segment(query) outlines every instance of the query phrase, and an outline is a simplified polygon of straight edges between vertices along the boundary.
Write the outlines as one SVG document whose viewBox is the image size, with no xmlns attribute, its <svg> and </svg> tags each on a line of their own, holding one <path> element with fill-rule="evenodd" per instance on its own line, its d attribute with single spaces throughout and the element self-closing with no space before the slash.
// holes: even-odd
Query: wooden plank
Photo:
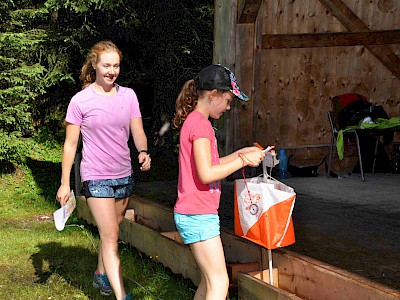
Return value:
<svg viewBox="0 0 400 300">
<path fill-rule="evenodd" d="M 324 6 L 328 8 L 333 15 L 350 31 L 354 32 L 355 31 L 359 32 L 364 31 L 370 31 L 367 25 L 364 24 L 362 20 L 357 17 L 346 5 L 343 1 L 339 0 L 319 0 Z M 400 79 L 400 59 L 388 46 L 382 45 L 377 46 L 369 45 L 364 46 L 389 70 L 398 78 Z"/>
<path fill-rule="evenodd" d="M 227 263 L 227 265 L 228 275 L 230 279 L 230 283 L 237 284 L 238 276 L 239 271 L 243 273 L 254 272 L 257 274 L 261 272 L 256 270 L 260 270 L 260 263 L 258 262 L 251 262 L 249 263 Z"/>
<path fill-rule="evenodd" d="M 243 24 L 244 23 L 255 23 L 260 7 L 263 1 L 261 0 L 244 0 L 242 4 L 241 2 L 241 7 L 239 15 L 238 22 L 239 23 Z"/>
<path fill-rule="evenodd" d="M 321 3 L 323 5 L 330 11 L 347 30 L 352 31 L 357 31 L 359 32 L 364 31 L 368 31 L 370 30 L 368 26 L 364 24 L 364 22 L 341 0 L 319 0 Z"/>
<path fill-rule="evenodd" d="M 178 231 L 174 231 L 172 232 L 161 232 L 161 235 L 165 236 L 181 244 L 184 244 L 182 238 L 179 233 Z"/>
<path fill-rule="evenodd" d="M 400 299 L 400 292 L 375 283 L 359 276 L 302 255 L 288 251 L 277 250 L 273 252 L 273 258 L 274 266 L 278 268 L 279 272 L 279 284 L 280 288 L 291 292 L 304 299 L 318 299 L 331 300 L 344 299 L 361 300 L 372 299 L 389 300 Z"/>
<path fill-rule="evenodd" d="M 238 24 L 236 27 L 237 40 L 236 49 L 236 65 L 234 70 L 240 89 L 251 99 L 253 98 L 254 90 L 254 70 L 253 66 L 254 58 L 254 24 Z M 254 142 L 252 138 L 253 120 L 253 101 L 234 101 L 231 106 L 233 106 L 229 114 L 233 114 L 233 122 L 232 126 L 234 127 L 233 136 L 235 148 L 231 147 L 230 152 L 242 147 L 250 145 Z"/>
<path fill-rule="evenodd" d="M 257 20 L 254 27 L 254 51 L 253 68 L 254 72 L 253 79 L 253 114 L 252 118 L 253 122 L 252 133 L 252 140 L 257 141 L 260 128 L 258 127 L 259 121 L 261 117 L 260 112 L 260 103 L 266 100 L 262 96 L 262 91 L 260 87 L 260 82 L 263 72 L 260 72 L 262 63 L 263 50 L 261 45 L 262 41 L 262 37 L 263 23 L 264 17 L 262 13 L 261 16 Z M 261 4 L 261 12 L 264 12 L 264 4 Z"/>
<path fill-rule="evenodd" d="M 125 214 L 125 218 L 133 222 L 135 222 L 135 213 L 134 209 L 127 209 Z"/>
<path fill-rule="evenodd" d="M 120 227 L 120 239 L 128 243 L 140 251 L 160 262 L 166 267 L 170 268 L 173 273 L 180 274 L 189 279 L 197 286 L 200 282 L 200 272 L 189 246 L 177 242 L 149 228 L 128 220 L 124 220 Z"/>
<path fill-rule="evenodd" d="M 88 223 L 92 225 L 96 225 L 95 221 L 91 213 L 86 201 L 84 197 L 80 196 L 77 196 L 76 198 L 77 204 L 76 211 L 77 209 L 77 214 L 78 218 L 85 220 Z"/>
<path fill-rule="evenodd" d="M 351 46 L 364 45 L 383 45 L 400 43 L 400 30 L 392 30 L 388 31 L 350 32 L 326 33 L 315 33 L 293 34 L 268 34 L 262 36 L 262 48 L 267 49 L 298 48 L 323 47 Z"/>
<path fill-rule="evenodd" d="M 261 262 L 262 268 L 266 268 L 267 263 L 268 263 L 266 250 L 259 246 L 233 234 L 232 232 L 221 230 L 221 238 L 224 248 L 225 257 L 228 262 L 235 263 L 251 263 L 256 261 Z"/>
<path fill-rule="evenodd" d="M 145 226 L 161 232 L 167 236 L 171 236 L 172 233 L 167 232 L 176 232 L 176 228 L 173 215 L 173 209 L 154 201 L 135 195 L 131 195 L 128 207 L 134 209 L 136 222 Z M 256 245 L 227 231 L 221 230 L 221 237 L 225 250 L 225 256 L 228 261 L 234 263 L 247 263 L 257 261 L 259 261 L 262 255 L 266 261 L 266 253 L 264 253 L 263 249 Z M 248 250 L 238 253 L 236 247 L 238 245 Z M 86 213 L 82 216 L 86 216 L 90 214 L 86 205 L 83 209 Z"/>
<path fill-rule="evenodd" d="M 228 1 L 222 0 L 214 0 L 214 11 L 214 40 L 213 63 L 215 64 L 219 63 L 233 70 L 236 62 L 236 32 L 231 28 L 236 28 L 237 18 L 237 0 Z M 219 130 L 216 133 L 220 154 L 223 156 L 231 152 L 233 148 L 233 117 L 231 113 L 227 112 L 224 117 L 217 120 L 212 120 L 213 126 Z"/>
<path fill-rule="evenodd" d="M 283 290 L 275 287 L 250 275 L 243 273 L 238 273 L 238 300 L 266 300 L 264 299 L 272 300 L 299 300 L 302 299 L 293 294 Z"/>
<path fill-rule="evenodd" d="M 231 29 L 236 27 L 237 13 L 237 0 L 228 1 L 220 0 L 215 0 L 214 25 L 214 40 L 213 63 L 219 63 L 231 68 L 235 65 L 235 55 L 236 33 Z"/>
<path fill-rule="evenodd" d="M 135 210 L 136 218 L 136 222 L 145 226 L 153 229 L 160 232 L 168 232 L 177 230 L 174 223 L 173 209 L 165 206 L 155 201 L 149 201 L 142 197 L 132 195 L 128 208 L 131 208 Z"/>
<path fill-rule="evenodd" d="M 174 222 L 173 209 L 159 203 L 133 194 L 130 198 L 131 200 L 128 207 L 134 209 L 136 222 L 145 226 L 156 230 L 170 237 L 177 230 Z M 264 261 L 263 268 L 266 268 L 267 264 L 267 254 L 266 250 L 251 242 L 235 235 L 231 232 L 221 229 L 221 239 L 224 246 L 225 256 L 226 260 L 232 263 L 249 263 L 260 260 Z M 83 207 L 85 212 L 84 216 L 90 215 L 90 211 L 88 211 L 87 206 Z M 246 251 L 237 251 L 238 246 L 241 248 L 246 249 Z"/>
<path fill-rule="evenodd" d="M 269 284 L 270 282 L 270 276 L 269 269 L 265 269 L 267 270 L 257 271 L 253 271 L 247 272 L 249 275 L 253 277 Z M 273 268 L 272 273 L 273 280 L 274 282 L 273 286 L 278 288 L 279 286 L 279 279 L 278 270 L 277 268 Z"/>
<path fill-rule="evenodd" d="M 313 148 L 317 148 L 330 147 L 330 144 L 318 144 L 314 145 L 306 145 L 292 146 L 288 146 L 276 147 L 275 150 L 284 149 L 291 149 L 289 150 L 296 149 Z"/>
</svg>

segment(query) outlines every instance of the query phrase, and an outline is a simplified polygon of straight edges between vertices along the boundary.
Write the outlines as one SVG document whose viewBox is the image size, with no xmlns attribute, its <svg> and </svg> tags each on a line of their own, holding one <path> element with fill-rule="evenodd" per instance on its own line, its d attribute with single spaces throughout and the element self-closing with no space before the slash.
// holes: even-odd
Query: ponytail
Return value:
<svg viewBox="0 0 400 300">
<path fill-rule="evenodd" d="M 82 85 L 82 89 L 86 88 L 88 86 L 96 80 L 96 74 L 91 61 L 88 59 L 84 64 L 81 70 L 81 74 L 79 78 L 83 83 Z"/>
<path fill-rule="evenodd" d="M 180 129 L 188 114 L 194 110 L 197 104 L 198 98 L 198 94 L 195 83 L 193 79 L 186 82 L 176 100 L 176 112 L 175 116 L 173 120 L 173 126 L 178 129 Z"/>
</svg>

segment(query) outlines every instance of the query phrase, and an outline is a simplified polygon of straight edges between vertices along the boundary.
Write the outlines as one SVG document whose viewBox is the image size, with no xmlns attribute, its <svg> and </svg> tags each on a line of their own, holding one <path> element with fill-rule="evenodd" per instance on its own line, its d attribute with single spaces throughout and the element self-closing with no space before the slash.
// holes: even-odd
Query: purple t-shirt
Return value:
<svg viewBox="0 0 400 300">
<path fill-rule="evenodd" d="M 204 184 L 200 181 L 195 164 L 193 150 L 193 142 L 201 137 L 210 140 L 211 161 L 212 165 L 217 165 L 220 163 L 216 138 L 210 121 L 197 111 L 193 111 L 188 116 L 184 122 L 180 132 L 179 166 L 178 189 L 178 198 L 174 208 L 175 212 L 183 214 L 218 214 L 218 210 L 220 201 L 221 189 L 221 185 L 220 181 L 208 184 Z"/>
<path fill-rule="evenodd" d="M 82 159 L 80 168 L 82 181 L 101 179 L 112 179 L 125 177 L 130 175 L 132 171 L 128 141 L 130 133 L 130 120 L 134 118 L 140 118 L 141 114 L 137 97 L 134 91 L 129 88 L 118 86 L 117 94 L 113 96 L 104 96 L 97 93 L 90 85 L 72 97 L 67 112 L 66 121 L 72 124 L 80 126 L 83 142 Z"/>
</svg>

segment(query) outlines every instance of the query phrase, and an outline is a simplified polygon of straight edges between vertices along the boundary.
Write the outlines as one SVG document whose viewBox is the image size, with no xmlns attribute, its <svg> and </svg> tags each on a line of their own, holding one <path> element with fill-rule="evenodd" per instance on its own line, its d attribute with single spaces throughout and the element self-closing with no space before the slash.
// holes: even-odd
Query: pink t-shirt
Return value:
<svg viewBox="0 0 400 300">
<path fill-rule="evenodd" d="M 136 94 L 132 89 L 118 86 L 117 94 L 113 96 L 102 96 L 94 91 L 92 84 L 73 96 L 68 107 L 66 118 L 67 122 L 80 126 L 83 142 L 82 159 L 80 168 L 82 181 L 101 179 L 112 179 L 125 177 L 131 174 L 132 170 L 128 140 L 130 133 L 130 120 L 133 118 L 140 118 L 141 116 L 138 100 Z"/>
<path fill-rule="evenodd" d="M 212 127 L 210 121 L 205 118 L 201 113 L 194 111 L 189 114 L 182 127 L 180 133 L 179 167 L 178 188 L 178 198 L 174 208 L 175 212 L 183 214 L 218 214 L 218 210 L 220 201 L 221 187 L 220 181 L 209 184 L 203 184 L 200 180 L 195 166 L 193 150 L 193 142 L 200 138 L 206 138 L 210 140 L 211 148 L 212 165 L 219 165 L 219 155 L 217 145 L 217 141 Z"/>
</svg>

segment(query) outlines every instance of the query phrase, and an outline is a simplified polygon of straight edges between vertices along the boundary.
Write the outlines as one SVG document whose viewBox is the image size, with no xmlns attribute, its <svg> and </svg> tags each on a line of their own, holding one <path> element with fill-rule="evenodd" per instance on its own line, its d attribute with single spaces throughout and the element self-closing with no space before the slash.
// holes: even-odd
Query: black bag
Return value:
<svg viewBox="0 0 400 300">
<path fill-rule="evenodd" d="M 291 163 L 290 164 L 290 160 L 293 156 L 293 154 L 289 156 L 288 171 L 292 177 L 319 177 L 318 168 L 325 160 L 325 157 L 321 159 L 318 163 L 309 165 L 295 165 Z"/>
<path fill-rule="evenodd" d="M 360 121 L 369 116 L 371 116 L 371 113 L 373 105 L 365 100 L 355 100 L 349 104 L 339 112 L 338 116 L 339 124 L 339 129 L 344 129 L 348 126 L 358 125 Z"/>
</svg>

